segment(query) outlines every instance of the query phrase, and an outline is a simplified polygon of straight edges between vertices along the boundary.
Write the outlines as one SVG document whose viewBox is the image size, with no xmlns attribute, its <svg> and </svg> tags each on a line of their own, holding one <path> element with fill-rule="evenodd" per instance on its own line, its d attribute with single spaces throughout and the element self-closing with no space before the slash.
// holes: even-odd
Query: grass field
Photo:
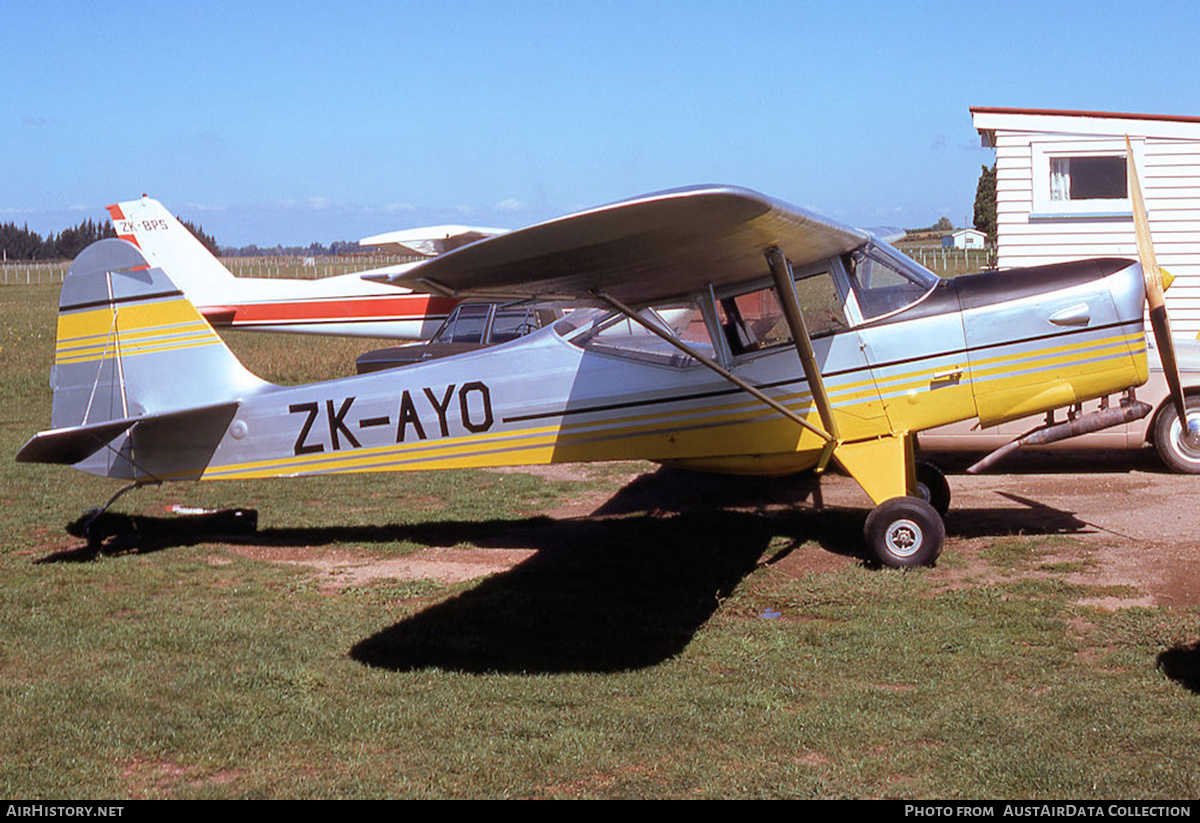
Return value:
<svg viewBox="0 0 1200 823">
<path fill-rule="evenodd" d="M 1043 562 L 1047 537 L 996 537 L 980 550 L 984 572 L 968 572 L 950 549 L 939 570 L 959 571 L 953 587 L 933 571 L 883 572 L 844 562 L 832 570 L 786 573 L 781 558 L 823 558 L 856 548 L 862 513 L 739 506 L 670 475 L 646 474 L 634 483 L 651 503 L 602 518 L 549 519 L 544 514 L 585 498 L 604 499 L 649 465 L 594 466 L 553 480 L 519 473 L 461 472 L 174 486 L 136 490 L 115 509 L 163 519 L 168 503 L 257 508 L 259 556 L 231 541 L 181 531 L 167 540 L 136 539 L 122 552 L 90 557 L 64 526 L 120 487 L 61 467 L 18 465 L 10 458 L 30 434 L 48 425 L 56 286 L 0 288 L 1 452 L 0 657 L 0 795 L 12 798 L 779 798 L 1195 798 L 1199 793 L 1200 696 L 1162 673 L 1175 659 L 1193 660 L 1200 616 L 1196 608 L 1099 610 L 1079 602 L 1096 591 L 1066 582 L 1067 569 Z M 329 588 L 303 566 L 269 561 L 273 553 L 357 553 L 369 558 L 405 558 L 430 547 L 538 552 L 508 572 L 458 584 L 394 578 Z M 363 343 L 240 335 L 232 343 L 253 369 L 285 382 L 340 373 Z M 669 507 L 654 494 L 665 487 L 691 504 Z"/>
</svg>

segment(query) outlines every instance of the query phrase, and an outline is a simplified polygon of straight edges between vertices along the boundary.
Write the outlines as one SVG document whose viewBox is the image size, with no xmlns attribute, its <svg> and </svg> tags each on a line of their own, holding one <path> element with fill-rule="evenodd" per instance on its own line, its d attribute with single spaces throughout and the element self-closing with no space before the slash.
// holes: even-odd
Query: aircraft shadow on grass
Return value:
<svg viewBox="0 0 1200 823">
<path fill-rule="evenodd" d="M 824 507 L 819 484 L 810 476 L 787 481 L 695 474 L 661 469 L 633 480 L 588 517 L 557 520 L 542 516 L 482 521 L 436 521 L 412 524 L 255 530 L 253 512 L 234 510 L 205 515 L 154 517 L 107 513 L 92 525 L 93 545 L 50 555 L 39 562 L 65 562 L 95 558 L 99 554 L 144 553 L 214 541 L 284 546 L 410 542 L 437 547 L 468 544 L 485 548 L 533 548 L 538 553 L 520 564 L 362 640 L 349 651 L 352 658 L 366 665 L 394 670 L 437 668 L 468 672 L 606 672 L 642 668 L 660 663 L 681 652 L 739 582 L 760 564 L 778 562 L 794 550 L 823 551 L 868 561 L 861 545 L 862 513 L 857 508 Z M 1009 494 L 1013 508 L 951 510 L 948 531 L 957 537 L 1076 533 L 1090 528 L 1072 514 Z M 83 517 L 71 527 L 80 535 Z"/>
<path fill-rule="evenodd" d="M 1157 656 L 1157 666 L 1164 676 L 1174 681 L 1195 694 L 1200 694 L 1200 642 L 1189 645 L 1181 645 L 1173 647 L 1162 652 Z"/>
</svg>

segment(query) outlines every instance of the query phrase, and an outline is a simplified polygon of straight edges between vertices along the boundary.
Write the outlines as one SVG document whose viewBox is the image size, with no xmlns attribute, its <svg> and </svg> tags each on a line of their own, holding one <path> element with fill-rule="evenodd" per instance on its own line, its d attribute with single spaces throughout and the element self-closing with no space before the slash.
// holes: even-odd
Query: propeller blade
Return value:
<svg viewBox="0 0 1200 823">
<path fill-rule="evenodd" d="M 1139 259 L 1144 276 L 1146 297 L 1153 332 L 1172 399 L 1184 436 L 1194 436 L 1188 418 L 1163 292 L 1163 283 L 1156 260 L 1150 229 L 1130 140 L 1126 134 L 1128 184 L 1136 234 Z"/>
</svg>

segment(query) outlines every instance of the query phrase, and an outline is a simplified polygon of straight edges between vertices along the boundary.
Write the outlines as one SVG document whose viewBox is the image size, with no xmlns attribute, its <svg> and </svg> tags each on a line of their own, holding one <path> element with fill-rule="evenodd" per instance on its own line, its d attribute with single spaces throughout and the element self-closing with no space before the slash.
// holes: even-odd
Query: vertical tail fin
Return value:
<svg viewBox="0 0 1200 823">
<path fill-rule="evenodd" d="M 138 200 L 118 203 L 107 207 L 117 235 L 140 249 L 150 264 L 170 271 L 172 279 L 194 305 L 201 306 L 217 305 L 229 299 L 230 289 L 236 278 L 208 249 L 157 200 L 144 196 Z"/>
<path fill-rule="evenodd" d="M 268 385 L 247 371 L 161 268 L 152 267 L 141 250 L 124 240 L 108 239 L 90 245 L 77 257 L 65 277 L 60 299 L 55 358 L 52 374 L 52 430 L 35 436 L 17 455 L 22 461 L 78 463 L 111 442 L 118 445 L 127 429 L 173 418 L 202 417 L 211 431 L 214 417 L 231 417 L 239 399 Z M 96 455 L 103 465 L 79 465 L 86 470 L 113 476 L 134 476 L 130 459 L 120 460 L 121 447 L 114 446 L 110 455 Z"/>
</svg>

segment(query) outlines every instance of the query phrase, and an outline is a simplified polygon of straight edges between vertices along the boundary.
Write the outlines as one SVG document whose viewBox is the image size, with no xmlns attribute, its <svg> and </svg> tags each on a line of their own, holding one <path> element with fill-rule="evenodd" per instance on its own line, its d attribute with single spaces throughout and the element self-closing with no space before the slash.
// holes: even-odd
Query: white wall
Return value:
<svg viewBox="0 0 1200 823">
<path fill-rule="evenodd" d="M 1200 122 L 1005 114 L 974 114 L 978 129 L 994 129 L 997 167 L 997 257 L 1000 268 L 1037 265 L 1098 256 L 1136 257 L 1136 239 L 1127 204 L 1121 217 L 1030 217 L 1035 212 L 1034 171 L 1039 146 L 1085 145 L 1124 153 L 1124 136 L 1127 132 L 1135 142 L 1135 150 L 1158 261 L 1177 278 L 1167 295 L 1174 332 L 1191 336 L 1200 330 Z"/>
</svg>

